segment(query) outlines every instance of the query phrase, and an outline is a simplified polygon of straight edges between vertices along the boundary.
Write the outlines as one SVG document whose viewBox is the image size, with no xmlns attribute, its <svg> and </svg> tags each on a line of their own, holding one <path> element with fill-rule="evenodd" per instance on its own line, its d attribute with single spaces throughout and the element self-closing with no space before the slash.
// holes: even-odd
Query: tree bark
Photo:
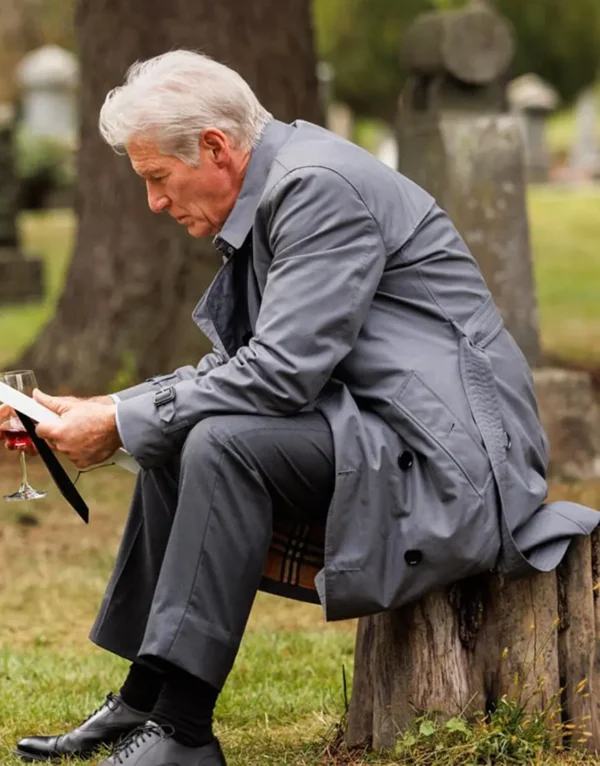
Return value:
<svg viewBox="0 0 600 766">
<path fill-rule="evenodd" d="M 421 714 L 434 713 L 447 717 L 491 711 L 503 694 L 529 710 L 547 710 L 549 726 L 561 721 L 576 726 L 561 732 L 575 745 L 596 752 L 600 751 L 600 655 L 597 644 L 600 609 L 597 602 L 600 579 L 600 531 L 573 542 L 559 570 L 522 580 L 505 581 L 498 575 L 482 576 L 430 594 L 420 601 L 398 610 L 360 620 L 356 645 L 354 681 L 346 736 L 349 746 L 371 745 L 376 749 L 393 747 L 399 733 Z"/>
<path fill-rule="evenodd" d="M 201 50 L 242 73 L 263 103 L 278 118 L 287 121 L 299 118 L 320 122 L 309 0 L 255 0 L 251 4 L 232 0 L 189 2 L 185 0 L 81 0 L 76 21 L 81 54 L 82 80 L 80 101 L 81 133 L 76 211 L 79 223 L 74 256 L 57 313 L 19 363 L 34 370 L 47 390 L 98 394 L 171 370 L 182 363 L 196 363 L 208 345 L 189 317 L 220 263 L 210 243 L 193 240 L 166 216 L 154 216 L 147 207 L 144 188 L 125 158 L 115 155 L 100 137 L 97 126 L 99 111 L 108 91 L 121 83 L 130 64 L 179 47 Z"/>
</svg>

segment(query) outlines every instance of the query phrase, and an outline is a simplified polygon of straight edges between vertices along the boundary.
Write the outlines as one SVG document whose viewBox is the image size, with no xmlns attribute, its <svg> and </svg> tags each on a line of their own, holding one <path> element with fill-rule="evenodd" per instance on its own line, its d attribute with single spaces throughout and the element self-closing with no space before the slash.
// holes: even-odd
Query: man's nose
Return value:
<svg viewBox="0 0 600 766">
<path fill-rule="evenodd" d="M 169 206 L 170 202 L 168 197 L 162 193 L 158 193 L 148 187 L 148 203 L 151 211 L 158 214 L 164 211 Z"/>
</svg>

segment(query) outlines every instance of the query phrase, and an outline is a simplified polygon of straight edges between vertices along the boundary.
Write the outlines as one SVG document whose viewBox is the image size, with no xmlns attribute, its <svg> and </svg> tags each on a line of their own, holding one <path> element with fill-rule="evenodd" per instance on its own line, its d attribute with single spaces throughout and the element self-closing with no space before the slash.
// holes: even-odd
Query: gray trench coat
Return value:
<svg viewBox="0 0 600 766">
<path fill-rule="evenodd" d="M 265 580 L 264 588 L 302 597 L 315 585 L 327 619 L 351 618 L 400 606 L 431 589 L 496 567 L 514 575 L 555 568 L 573 536 L 590 534 L 600 520 L 596 511 L 568 502 L 545 503 L 548 443 L 538 419 L 530 369 L 497 311 L 477 265 L 449 219 L 428 193 L 360 148 L 302 120 L 290 125 L 273 121 L 254 150 L 239 198 L 215 243 L 225 263 L 194 312 L 194 320 L 215 346 L 196 368 L 191 365 L 119 393 L 118 416 L 124 445 L 145 468 L 152 468 L 181 447 L 189 430 L 204 417 L 240 413 L 287 416 L 312 407 L 322 412 L 331 426 L 335 446 L 336 484 L 325 533 L 322 560 L 306 555 L 313 572 L 310 585 L 294 572 L 283 583 Z"/>
</svg>

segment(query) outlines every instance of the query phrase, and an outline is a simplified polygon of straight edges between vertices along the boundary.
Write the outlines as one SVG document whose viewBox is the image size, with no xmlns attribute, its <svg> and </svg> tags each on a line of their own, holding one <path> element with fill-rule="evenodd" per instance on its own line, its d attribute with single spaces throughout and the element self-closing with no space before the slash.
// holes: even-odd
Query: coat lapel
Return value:
<svg viewBox="0 0 600 766">
<path fill-rule="evenodd" d="M 252 331 L 248 309 L 248 289 L 251 272 L 251 246 L 245 245 L 233 256 L 226 260 L 207 291 L 193 312 L 193 320 L 215 346 L 228 358 L 234 356 L 239 348 L 247 343 Z"/>
</svg>

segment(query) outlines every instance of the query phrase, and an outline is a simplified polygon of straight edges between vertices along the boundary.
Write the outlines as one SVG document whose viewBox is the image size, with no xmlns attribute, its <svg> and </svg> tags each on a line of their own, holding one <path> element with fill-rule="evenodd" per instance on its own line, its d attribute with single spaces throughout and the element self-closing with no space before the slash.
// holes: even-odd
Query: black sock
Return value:
<svg viewBox="0 0 600 766">
<path fill-rule="evenodd" d="M 199 747 L 210 743 L 214 738 L 212 730 L 212 718 L 217 699 L 220 692 L 214 687 L 202 680 L 174 666 L 170 666 L 166 674 L 164 684 L 156 704 L 149 718 L 160 725 L 169 725 L 173 727 L 175 740 L 186 747 Z"/>
<path fill-rule="evenodd" d="M 125 704 L 137 711 L 150 713 L 157 701 L 164 682 L 164 675 L 158 671 L 141 664 L 133 663 L 130 668 L 129 673 L 119 693 L 119 695 Z"/>
</svg>

